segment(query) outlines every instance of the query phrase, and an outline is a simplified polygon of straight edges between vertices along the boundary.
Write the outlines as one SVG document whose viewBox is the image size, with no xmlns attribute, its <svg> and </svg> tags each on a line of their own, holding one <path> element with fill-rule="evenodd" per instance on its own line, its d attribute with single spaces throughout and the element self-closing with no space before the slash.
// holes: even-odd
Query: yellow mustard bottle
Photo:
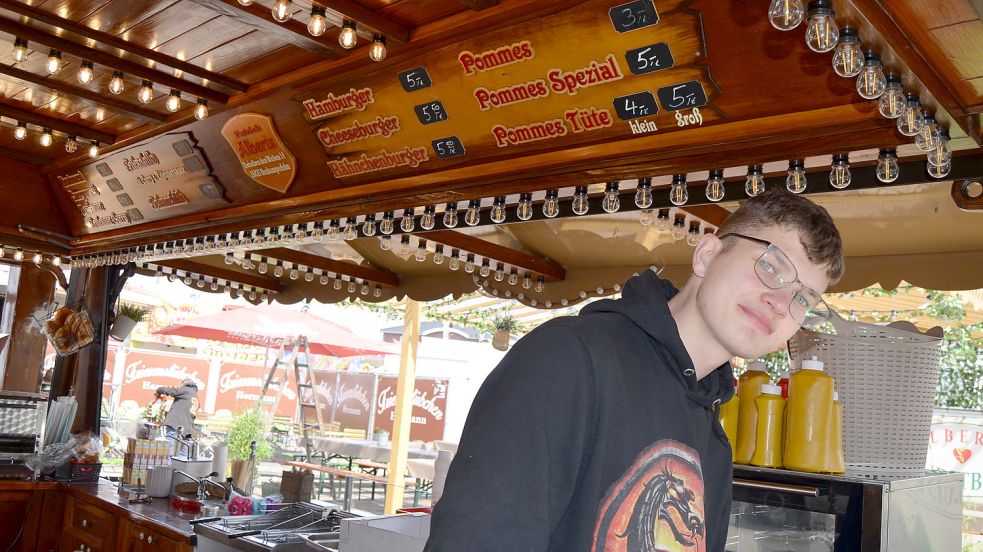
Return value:
<svg viewBox="0 0 983 552">
<path fill-rule="evenodd" d="M 825 373 L 822 361 L 814 358 L 801 361 L 801 369 L 793 374 L 790 379 L 789 398 L 787 404 L 786 436 L 783 460 L 784 466 L 789 469 L 806 472 L 819 473 L 826 471 L 826 455 L 829 444 L 829 431 L 833 413 L 834 379 Z"/>
<path fill-rule="evenodd" d="M 757 415 L 756 411 L 755 400 L 760 393 L 761 386 L 770 382 L 770 377 L 764 370 L 764 364 L 760 362 L 753 362 L 739 378 L 738 392 L 741 397 L 739 412 L 735 457 L 733 461 L 739 464 L 748 464 L 754 451 Z"/>
<path fill-rule="evenodd" d="M 750 461 L 751 465 L 763 467 L 776 468 L 782 467 L 782 455 L 786 400 L 782 396 L 782 389 L 779 385 L 763 384 L 761 388 L 761 393 L 755 400 L 757 417 L 755 447 Z"/>
<path fill-rule="evenodd" d="M 739 411 L 741 400 L 739 395 L 736 391 L 731 400 L 721 406 L 719 414 L 719 420 L 731 445 L 732 451 L 732 462 L 736 457 L 736 443 L 738 428 Z"/>
<path fill-rule="evenodd" d="M 829 443 L 826 449 L 825 473 L 840 474 L 845 473 L 845 466 L 843 450 L 843 433 L 842 429 L 843 419 L 843 409 L 842 404 L 839 400 L 838 393 L 834 392 L 833 397 L 833 408 L 829 431 Z"/>
</svg>

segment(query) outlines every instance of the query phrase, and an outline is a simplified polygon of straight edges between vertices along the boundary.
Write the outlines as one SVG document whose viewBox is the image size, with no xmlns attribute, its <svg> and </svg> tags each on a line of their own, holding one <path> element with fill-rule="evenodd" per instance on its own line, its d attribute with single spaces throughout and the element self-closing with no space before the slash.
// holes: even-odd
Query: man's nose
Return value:
<svg viewBox="0 0 983 552">
<path fill-rule="evenodd" d="M 784 316 L 787 310 L 787 306 L 790 302 L 795 291 L 789 287 L 777 289 L 770 289 L 763 294 L 763 299 L 773 313 L 777 316 Z"/>
</svg>

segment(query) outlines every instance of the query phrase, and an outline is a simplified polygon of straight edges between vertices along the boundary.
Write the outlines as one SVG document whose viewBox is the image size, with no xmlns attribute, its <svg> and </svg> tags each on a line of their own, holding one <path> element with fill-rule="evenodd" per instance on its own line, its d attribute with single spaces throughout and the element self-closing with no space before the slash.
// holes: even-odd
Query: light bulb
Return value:
<svg viewBox="0 0 983 552">
<path fill-rule="evenodd" d="M 114 71 L 111 79 L 108 85 L 108 89 L 112 94 L 117 95 L 121 94 L 125 90 L 124 74 L 120 71 Z"/>
<path fill-rule="evenodd" d="M 940 132 L 939 141 L 936 147 L 928 153 L 927 158 L 929 164 L 938 166 L 948 164 L 951 162 L 951 148 L 949 144 L 950 140 L 949 132 L 943 128 Z"/>
<path fill-rule="evenodd" d="M 806 45 L 815 52 L 822 53 L 830 51 L 836 46 L 839 38 L 839 30 L 835 21 L 832 5 L 829 0 L 813 0 L 809 5 L 806 35 Z"/>
<path fill-rule="evenodd" d="M 865 55 L 863 68 L 858 77 L 856 83 L 856 88 L 860 96 L 866 99 L 877 99 L 883 94 L 886 88 L 886 79 L 880 57 L 876 52 L 868 51 Z"/>
<path fill-rule="evenodd" d="M 789 162 L 788 175 L 786 181 L 786 187 L 790 192 L 798 194 L 806 190 L 807 186 L 807 179 L 804 167 L 804 160 L 793 160 Z"/>
<path fill-rule="evenodd" d="M 587 193 L 589 187 L 585 186 L 577 186 L 571 207 L 573 211 L 576 215 L 583 215 L 587 213 L 589 209 L 589 201 Z"/>
<path fill-rule="evenodd" d="M 325 32 L 327 25 L 325 14 L 326 14 L 325 8 L 317 6 L 313 6 L 311 10 L 309 22 L 307 27 L 308 31 L 311 35 L 316 37 L 320 36 Z"/>
<path fill-rule="evenodd" d="M 217 282 L 212 281 L 210 285 L 210 290 L 213 291 L 217 291 L 219 286 L 218 286 Z"/>
<path fill-rule="evenodd" d="M 170 112 L 175 112 L 179 110 L 181 106 L 181 92 L 173 88 L 170 92 L 165 104 L 166 108 Z"/>
<path fill-rule="evenodd" d="M 53 74 L 56 73 L 60 70 L 62 65 L 61 52 L 52 48 L 49 53 L 45 66 L 46 69 L 49 74 Z"/>
<path fill-rule="evenodd" d="M 548 218 L 555 218 L 559 212 L 558 189 L 547 190 L 546 196 L 542 208 L 544 216 Z"/>
<path fill-rule="evenodd" d="M 425 230 L 432 230 L 435 226 L 436 221 L 435 210 L 435 205 L 429 205 L 425 207 L 423 215 L 421 216 L 420 223 L 421 228 Z"/>
<path fill-rule="evenodd" d="M 490 219 L 497 224 L 504 222 L 506 219 L 506 207 L 505 203 L 506 199 L 505 196 L 498 196 L 494 198 L 493 206 L 490 211 Z"/>
<path fill-rule="evenodd" d="M 433 256 L 433 260 L 434 264 L 439 265 L 443 264 L 444 260 L 445 260 L 446 256 L 444 252 L 444 247 L 445 246 L 441 245 L 436 248 Z"/>
<path fill-rule="evenodd" d="M 51 129 L 45 127 L 41 135 L 40 134 L 39 142 L 42 147 L 50 147 L 53 142 L 53 137 Z"/>
<path fill-rule="evenodd" d="M 260 261 L 258 265 L 257 270 L 260 274 L 266 274 L 268 271 L 268 263 L 265 261 Z"/>
<path fill-rule="evenodd" d="M 526 221 L 531 219 L 533 214 L 532 199 L 532 193 L 521 193 L 519 201 L 516 211 L 516 215 L 519 220 Z"/>
<path fill-rule="evenodd" d="M 686 175 L 682 174 L 673 175 L 673 179 L 671 184 L 669 197 L 671 204 L 679 206 L 685 204 L 688 200 L 688 190 L 686 184 Z"/>
<path fill-rule="evenodd" d="M 56 267 L 61 265 L 62 261 L 60 256 L 54 256 L 51 261 L 51 264 Z"/>
<path fill-rule="evenodd" d="M 235 261 L 233 253 L 229 252 L 227 253 L 226 253 L 224 258 L 224 262 L 226 265 L 230 265 L 234 264 Z"/>
<path fill-rule="evenodd" d="M 356 45 L 357 41 L 356 22 L 349 20 L 344 20 L 338 39 L 341 46 L 346 49 L 351 49 Z"/>
<path fill-rule="evenodd" d="M 505 278 L 504 266 L 502 263 L 498 263 L 496 269 L 494 273 L 494 280 L 500 282 L 504 280 Z"/>
<path fill-rule="evenodd" d="M 376 235 L 377 231 L 375 219 L 375 214 L 370 214 L 365 217 L 362 227 L 362 232 L 364 236 L 368 237 L 372 237 Z"/>
<path fill-rule="evenodd" d="M 640 211 L 639 221 L 642 226 L 649 226 L 653 224 L 654 218 L 654 211 L 651 209 L 644 209 Z"/>
<path fill-rule="evenodd" d="M 192 283 L 192 279 L 191 277 L 186 275 L 182 280 L 185 285 L 191 285 Z"/>
<path fill-rule="evenodd" d="M 323 285 L 327 285 L 329 282 L 329 278 L 326 274 L 322 274 L 319 278 L 319 284 Z"/>
<path fill-rule="evenodd" d="M 421 240 L 418 246 L 415 254 L 415 258 L 418 262 L 422 262 L 426 261 L 428 252 L 426 248 L 426 241 Z"/>
<path fill-rule="evenodd" d="M 397 252 L 401 255 L 407 255 L 411 252 L 410 240 L 408 235 L 401 235 L 400 241 L 399 248 Z"/>
<path fill-rule="evenodd" d="M 27 54 L 28 46 L 28 40 L 20 38 L 15 38 L 14 49 L 13 47 L 12 56 L 15 62 L 22 62 L 25 58 Z"/>
<path fill-rule="evenodd" d="M 194 110 L 194 116 L 197 120 L 201 120 L 205 119 L 208 115 L 208 107 L 207 100 L 199 98 L 196 103 Z"/>
<path fill-rule="evenodd" d="M 343 281 L 340 279 L 335 279 L 332 285 L 334 290 L 341 290 L 343 286 Z"/>
<path fill-rule="evenodd" d="M 761 165 L 748 166 L 745 184 L 745 192 L 749 197 L 753 197 L 764 191 L 765 187 L 763 174 L 763 170 Z"/>
<path fill-rule="evenodd" d="M 469 274 L 473 273 L 475 269 L 474 258 L 474 254 L 468 254 L 465 263 L 464 268 L 465 272 Z"/>
<path fill-rule="evenodd" d="M 386 41 L 385 37 L 380 35 L 374 35 L 372 44 L 369 51 L 369 56 L 372 61 L 380 62 L 384 60 L 387 54 Z"/>
<path fill-rule="evenodd" d="M 848 156 L 847 153 L 834 155 L 829 176 L 829 181 L 831 186 L 837 189 L 843 189 L 850 185 L 852 178 Z"/>
<path fill-rule="evenodd" d="M 366 283 L 363 282 L 363 283 L 360 288 L 360 293 L 363 295 L 368 295 L 368 294 L 370 290 L 370 286 Z"/>
<path fill-rule="evenodd" d="M 920 102 L 916 94 L 912 93 L 908 93 L 905 111 L 902 116 L 897 119 L 897 129 L 905 136 L 914 137 L 921 131 L 925 124 L 924 115 L 922 111 Z"/>
<path fill-rule="evenodd" d="M 451 254 L 449 264 L 448 262 L 448 267 L 451 271 L 455 271 L 459 270 L 461 265 L 460 256 L 460 252 L 456 249 L 454 249 Z"/>
<path fill-rule="evenodd" d="M 152 82 L 148 80 L 143 80 L 140 88 L 138 92 L 138 100 L 142 103 L 149 103 L 153 99 L 153 95 Z"/>
<path fill-rule="evenodd" d="M 476 199 L 474 200 L 470 200 L 465 216 L 465 223 L 469 226 L 474 226 L 480 223 L 480 200 Z"/>
<path fill-rule="evenodd" d="M 297 280 L 299 277 L 299 272 L 298 270 L 294 268 L 295 269 L 291 269 L 288 275 L 289 279 L 292 280 Z"/>
<path fill-rule="evenodd" d="M 458 207 L 456 202 L 450 202 L 446 204 L 444 213 L 442 218 L 442 222 L 445 228 L 453 228 L 457 226 L 458 222 L 458 215 L 457 213 Z"/>
<path fill-rule="evenodd" d="M 539 293 L 543 292 L 545 287 L 544 283 L 544 279 L 543 277 L 539 277 L 536 282 L 535 291 Z"/>
<path fill-rule="evenodd" d="M 380 224 L 379 230 L 385 235 L 391 235 L 394 231 L 394 211 L 385 211 L 382 222 Z"/>
<path fill-rule="evenodd" d="M 519 281 L 517 270 L 513 268 L 508 277 L 508 285 L 514 286 L 518 285 Z"/>
<path fill-rule="evenodd" d="M 349 281 L 347 287 L 348 294 L 349 293 L 355 293 L 357 290 L 357 285 L 355 281 Z"/>
<path fill-rule="evenodd" d="M 77 74 L 77 79 L 80 84 L 87 84 L 91 82 L 94 75 L 94 67 L 93 62 L 86 60 L 81 62 L 79 70 Z"/>
<path fill-rule="evenodd" d="M 402 219 L 401 217 L 400 227 L 403 232 L 412 232 L 415 227 L 415 208 L 408 208 L 404 209 Z"/>
<path fill-rule="evenodd" d="M 671 234 L 674 240 L 683 240 L 686 236 L 685 215 L 681 214 L 677 214 L 673 223 Z"/>
<path fill-rule="evenodd" d="M 634 200 L 636 207 L 643 210 L 651 207 L 653 201 L 652 188 L 652 182 L 651 178 L 639 178 L 636 190 Z"/>
<path fill-rule="evenodd" d="M 700 239 L 700 223 L 697 221 L 691 221 L 686 237 L 686 241 L 687 245 L 695 247 L 698 243 Z"/>
<path fill-rule="evenodd" d="M 340 222 L 337 220 L 332 220 L 329 225 L 327 233 L 328 240 L 333 241 L 338 241 L 341 237 L 341 231 Z"/>
<path fill-rule="evenodd" d="M 606 184 L 605 190 L 602 202 L 602 210 L 608 213 L 616 213 L 620 208 L 619 185 L 619 181 L 613 181 Z"/>
<path fill-rule="evenodd" d="M 23 260 L 24 256 L 24 254 L 22 250 L 15 250 L 13 257 L 14 260 L 19 262 Z"/>
<path fill-rule="evenodd" d="M 669 229 L 670 213 L 669 209 L 664 208 L 659 210 L 656 220 L 656 229 L 661 232 L 665 232 Z"/>
<path fill-rule="evenodd" d="M 890 183 L 896 180 L 899 176 L 900 172 L 897 155 L 895 149 L 881 149 L 878 159 L 877 166 L 875 171 L 877 179 L 884 183 Z"/>
<path fill-rule="evenodd" d="M 858 75 L 862 69 L 864 64 L 864 54 L 860 46 L 861 42 L 857 30 L 851 27 L 845 27 L 840 32 L 840 37 L 832 58 L 832 64 L 835 71 L 840 77 L 854 77 Z"/>
<path fill-rule="evenodd" d="M 290 0 L 276 0 L 271 11 L 273 19 L 280 23 L 284 23 L 291 19 Z"/>
<path fill-rule="evenodd" d="M 721 201 L 724 198 L 725 192 L 723 171 L 718 169 L 710 170 L 705 193 L 708 200 L 715 202 Z"/>
<path fill-rule="evenodd" d="M 805 8 L 801 0 L 772 0 L 768 12 L 769 19 L 773 27 L 779 30 L 785 31 L 789 31 L 800 25 L 803 20 L 805 13 Z"/>
<path fill-rule="evenodd" d="M 380 285 L 376 285 L 373 291 L 373 297 L 377 298 L 381 297 L 382 293 L 382 291 Z"/>
<path fill-rule="evenodd" d="M 18 140 L 24 140 L 27 135 L 27 128 L 25 123 L 19 121 L 14 131 L 14 137 Z"/>
<path fill-rule="evenodd" d="M 902 116 L 905 112 L 907 105 L 905 95 L 903 91 L 901 78 L 896 74 L 892 73 L 887 75 L 884 93 L 880 96 L 878 106 L 881 115 L 890 119 L 896 119 Z"/>
<path fill-rule="evenodd" d="M 489 261 L 486 257 L 482 262 L 481 266 L 479 270 L 479 275 L 482 277 L 488 277 L 491 272 Z"/>
<path fill-rule="evenodd" d="M 928 152 L 934 150 L 939 143 L 940 131 L 933 114 L 928 114 L 924 116 L 924 123 L 923 127 L 915 137 L 915 144 L 920 150 Z"/>
<path fill-rule="evenodd" d="M 99 154 L 99 143 L 94 140 L 90 142 L 87 153 L 90 158 L 96 158 Z"/>
<path fill-rule="evenodd" d="M 248 7 L 254 3 L 254 0 L 237 0 L 240 5 Z"/>
<path fill-rule="evenodd" d="M 939 179 L 945 178 L 951 170 L 951 161 L 941 165 L 934 165 L 930 163 L 927 164 L 927 170 L 928 174 L 934 178 Z"/>
<path fill-rule="evenodd" d="M 345 227 L 343 232 L 343 236 L 344 240 L 349 241 L 356 239 L 358 237 L 358 233 L 356 221 L 354 217 L 347 218 Z"/>
<path fill-rule="evenodd" d="M 36 252 L 32 257 L 32 262 L 36 265 L 40 266 L 41 265 L 43 261 L 43 257 L 41 253 Z"/>
<path fill-rule="evenodd" d="M 384 251 L 390 251 L 392 247 L 391 237 L 387 235 L 386 236 L 382 236 L 379 242 L 380 249 Z"/>
<path fill-rule="evenodd" d="M 305 272 L 304 279 L 307 282 L 312 282 L 314 278 L 314 274 L 313 273 L 308 271 L 309 272 Z"/>
<path fill-rule="evenodd" d="M 531 289 L 532 285 L 532 280 L 531 275 L 527 273 L 523 275 L 522 281 L 522 285 L 523 289 Z"/>
</svg>

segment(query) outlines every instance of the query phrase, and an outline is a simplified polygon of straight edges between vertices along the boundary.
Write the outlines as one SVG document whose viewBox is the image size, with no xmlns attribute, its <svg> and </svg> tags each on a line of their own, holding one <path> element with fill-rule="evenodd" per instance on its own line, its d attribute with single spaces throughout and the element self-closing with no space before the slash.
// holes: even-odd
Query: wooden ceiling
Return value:
<svg viewBox="0 0 983 552">
<path fill-rule="evenodd" d="M 561 36 L 558 29 L 595 28 L 592 12 L 604 15 L 621 1 L 497 0 L 295 0 L 288 4 L 289 20 L 280 24 L 271 17 L 272 0 L 145 0 L 0 0 L 0 241 L 10 245 L 81 255 L 268 226 L 302 224 L 364 215 L 484 197 L 508 196 L 511 211 L 519 193 L 679 173 L 706 173 L 707 169 L 776 162 L 911 143 L 877 114 L 876 103 L 858 98 L 851 81 L 835 77 L 827 56 L 811 53 L 802 45 L 802 28 L 785 34 L 768 26 L 764 10 L 725 0 L 655 0 L 659 13 L 696 26 L 697 31 L 670 38 L 687 46 L 677 51 L 677 74 L 708 83 L 707 123 L 684 128 L 666 114 L 658 134 L 626 134 L 624 126 L 593 133 L 575 131 L 557 142 L 507 148 L 468 143 L 469 159 L 350 177 L 333 175 L 325 166 L 343 154 L 362 152 L 358 145 L 340 151 L 320 146 L 316 137 L 319 124 L 302 114 L 301 100 L 362 85 L 378 90 L 399 72 L 423 62 L 432 69 L 461 50 L 485 48 L 536 33 L 537 45 L 571 44 L 571 59 L 580 49 L 600 48 L 593 37 Z M 975 0 L 836 0 L 838 22 L 859 27 L 866 47 L 873 47 L 951 131 L 954 149 L 971 153 L 983 143 L 983 23 Z M 222 186 L 222 196 L 205 209 L 104 230 L 87 225 L 58 178 L 142 151 L 155 140 L 185 135 L 208 166 L 207 176 Z M 240 113 L 269 114 L 288 149 L 297 156 L 297 180 L 287 192 L 266 189 L 249 180 L 220 134 L 223 124 Z M 515 254 L 497 250 L 493 257 L 541 275 L 559 274 L 526 244 L 495 244 Z M 375 282 L 387 282 L 414 269 L 363 250 L 350 259 L 380 271 Z M 713 226 L 727 214 L 719 206 L 692 206 L 689 216 Z M 347 51 L 338 44 L 341 25 L 346 19 L 358 22 L 358 46 Z M 325 8 L 327 31 L 315 38 L 307 30 L 313 9 Z M 368 59 L 373 35 L 385 36 L 389 56 L 380 63 Z M 456 86 L 469 100 L 473 85 L 457 74 L 445 74 L 443 86 Z M 443 234 L 446 247 L 461 247 L 475 236 Z M 114 72 L 123 72 L 124 91 L 117 95 L 107 91 Z M 221 254 L 188 261 L 225 270 Z M 172 113 L 165 104 L 172 90 L 181 91 L 181 108 Z M 60 67 L 51 75 L 45 67 L 52 49 L 61 53 Z M 209 117 L 198 122 L 193 111 L 197 100 L 207 100 Z M 152 100 L 143 103 L 137 95 L 144 80 L 152 83 Z M 82 84 L 77 75 L 84 62 L 92 62 L 92 80 Z M 557 57 L 555 63 L 570 71 L 587 63 Z M 54 131 L 54 144 L 46 148 L 38 142 L 44 128 Z M 14 61 L 15 39 L 28 40 L 22 60 Z M 74 154 L 64 150 L 68 136 L 78 136 L 81 147 Z M 84 151 L 93 139 L 101 145 L 95 162 Z M 26 140 L 13 137 L 18 121 L 28 125 Z M 18 225 L 35 227 L 26 234 Z"/>
</svg>

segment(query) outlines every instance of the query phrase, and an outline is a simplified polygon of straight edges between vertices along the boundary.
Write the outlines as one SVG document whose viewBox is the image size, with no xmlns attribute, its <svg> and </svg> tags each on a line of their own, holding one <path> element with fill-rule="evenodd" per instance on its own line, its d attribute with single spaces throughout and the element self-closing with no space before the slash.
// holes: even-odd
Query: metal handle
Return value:
<svg viewBox="0 0 983 552">
<path fill-rule="evenodd" d="M 145 538 L 145 534 L 146 533 L 142 532 L 138 535 L 138 540 L 143 541 Z"/>
<path fill-rule="evenodd" d="M 228 539 L 236 539 L 248 536 L 256 535 L 262 533 L 262 530 L 249 530 L 236 533 L 232 533 L 228 535 Z"/>
<path fill-rule="evenodd" d="M 81 522 L 81 526 L 84 528 L 86 528 L 88 527 L 90 523 L 87 519 L 83 519 Z"/>
<path fill-rule="evenodd" d="M 152 544 L 154 539 L 152 535 L 148 535 L 150 536 L 147 536 L 147 542 L 148 544 Z"/>
<path fill-rule="evenodd" d="M 759 490 L 782 492 L 804 496 L 818 497 L 821 490 L 817 487 L 765 482 L 737 478 L 733 478 L 733 486 L 738 487 Z"/>
<path fill-rule="evenodd" d="M 202 523 L 217 521 L 221 520 L 221 517 L 215 516 L 217 517 L 206 517 L 189 520 L 188 524 L 194 525 Z"/>
</svg>

